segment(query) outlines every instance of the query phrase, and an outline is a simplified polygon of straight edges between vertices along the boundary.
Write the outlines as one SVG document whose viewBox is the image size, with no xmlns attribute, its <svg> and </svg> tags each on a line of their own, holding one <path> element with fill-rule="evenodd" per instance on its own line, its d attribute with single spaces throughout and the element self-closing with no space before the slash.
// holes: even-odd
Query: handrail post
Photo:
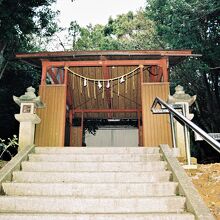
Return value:
<svg viewBox="0 0 220 220">
<path fill-rule="evenodd" d="M 185 123 L 184 126 L 184 136 L 186 149 L 187 163 L 187 165 L 191 165 L 191 155 L 189 142 L 188 129 Z"/>
<path fill-rule="evenodd" d="M 186 124 L 185 122 L 184 125 L 184 131 L 185 147 L 186 151 L 187 163 L 189 165 L 191 165 L 191 153 L 189 139 L 190 138 L 189 135 L 189 130 L 187 125 Z M 186 118 L 186 106 L 185 104 L 181 105 L 183 106 L 183 114 Z"/>
<path fill-rule="evenodd" d="M 170 111 L 170 121 L 171 127 L 172 137 L 173 147 L 176 148 L 177 148 L 176 141 L 176 134 L 174 124 L 174 120 L 173 115 Z"/>
</svg>

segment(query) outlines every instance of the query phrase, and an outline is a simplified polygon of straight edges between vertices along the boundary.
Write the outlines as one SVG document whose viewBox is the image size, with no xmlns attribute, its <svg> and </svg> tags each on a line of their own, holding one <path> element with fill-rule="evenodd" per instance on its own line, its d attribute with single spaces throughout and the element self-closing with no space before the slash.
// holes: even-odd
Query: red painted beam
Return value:
<svg viewBox="0 0 220 220">
<path fill-rule="evenodd" d="M 43 63 L 48 66 L 51 66 L 55 67 L 62 66 L 67 66 L 71 67 L 75 66 L 79 67 L 86 66 L 129 66 L 148 65 L 162 65 L 162 64 L 161 60 L 102 60 L 104 61 L 101 60 L 97 61 L 47 61 Z"/>
</svg>

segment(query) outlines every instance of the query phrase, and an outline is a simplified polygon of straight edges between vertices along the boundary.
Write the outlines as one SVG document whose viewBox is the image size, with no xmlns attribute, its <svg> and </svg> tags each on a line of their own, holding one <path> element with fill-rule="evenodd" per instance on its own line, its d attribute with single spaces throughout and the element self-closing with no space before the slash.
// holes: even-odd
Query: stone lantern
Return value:
<svg viewBox="0 0 220 220">
<path fill-rule="evenodd" d="M 183 115 L 191 121 L 194 116 L 194 114 L 191 114 L 189 111 L 189 107 L 194 103 L 196 99 L 196 95 L 192 96 L 189 96 L 191 95 L 185 93 L 184 89 L 182 86 L 178 85 L 179 86 L 175 87 L 175 92 L 173 96 L 169 96 L 168 101 L 168 103 L 173 105 L 175 108 L 175 105 L 181 106 Z M 186 152 L 186 147 L 187 145 L 190 146 L 190 140 L 189 135 L 187 130 L 187 136 L 186 133 L 184 130 L 184 126 L 182 126 L 179 122 L 175 120 L 174 123 L 174 127 L 176 135 L 176 142 L 177 146 L 179 149 L 180 153 L 180 157 L 186 158 L 187 157 Z"/>
<path fill-rule="evenodd" d="M 16 120 L 20 122 L 19 133 L 19 150 L 23 149 L 25 147 L 34 143 L 35 125 L 36 124 L 40 123 L 41 121 L 37 114 L 36 113 L 36 108 L 40 108 L 44 107 L 44 105 L 41 101 L 39 95 L 38 98 L 35 94 L 35 89 L 32 87 L 28 87 L 27 90 L 24 95 L 23 95 L 19 97 L 13 96 L 13 98 L 16 104 L 20 105 L 20 114 L 15 114 L 15 116 Z"/>
</svg>

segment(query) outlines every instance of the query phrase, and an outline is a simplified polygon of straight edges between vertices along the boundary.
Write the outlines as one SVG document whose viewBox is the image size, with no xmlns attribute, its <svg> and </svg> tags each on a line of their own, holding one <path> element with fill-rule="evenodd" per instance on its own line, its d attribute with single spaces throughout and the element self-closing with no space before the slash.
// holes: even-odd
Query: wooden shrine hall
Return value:
<svg viewBox="0 0 220 220">
<path fill-rule="evenodd" d="M 82 146 L 84 124 L 85 120 L 116 119 L 129 119 L 137 121 L 138 133 L 138 146 L 155 146 L 162 143 L 171 144 L 171 132 L 168 115 L 154 115 L 150 110 L 156 95 L 166 101 L 169 94 L 169 68 L 184 60 L 185 58 L 194 56 L 191 50 L 142 50 L 140 51 L 76 51 L 54 52 L 21 53 L 16 55 L 16 58 L 42 68 L 41 83 L 39 89 L 39 94 L 42 100 L 45 104 L 45 108 L 36 110 L 42 122 L 36 127 L 35 144 L 39 146 Z"/>
</svg>

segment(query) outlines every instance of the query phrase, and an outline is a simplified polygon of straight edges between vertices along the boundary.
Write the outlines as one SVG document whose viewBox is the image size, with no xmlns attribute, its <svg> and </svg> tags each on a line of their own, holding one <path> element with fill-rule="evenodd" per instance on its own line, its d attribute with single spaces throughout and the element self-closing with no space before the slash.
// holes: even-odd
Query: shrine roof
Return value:
<svg viewBox="0 0 220 220">
<path fill-rule="evenodd" d="M 17 53 L 16 58 L 23 61 L 36 66 L 41 67 L 41 60 L 56 61 L 83 61 L 104 60 L 157 60 L 167 56 L 170 66 L 174 66 L 188 57 L 198 57 L 202 55 L 198 54 L 193 54 L 191 50 L 98 50 L 94 51 L 93 49 L 88 51 L 60 51 L 52 52 L 44 51 L 46 52 L 23 53 Z"/>
</svg>

